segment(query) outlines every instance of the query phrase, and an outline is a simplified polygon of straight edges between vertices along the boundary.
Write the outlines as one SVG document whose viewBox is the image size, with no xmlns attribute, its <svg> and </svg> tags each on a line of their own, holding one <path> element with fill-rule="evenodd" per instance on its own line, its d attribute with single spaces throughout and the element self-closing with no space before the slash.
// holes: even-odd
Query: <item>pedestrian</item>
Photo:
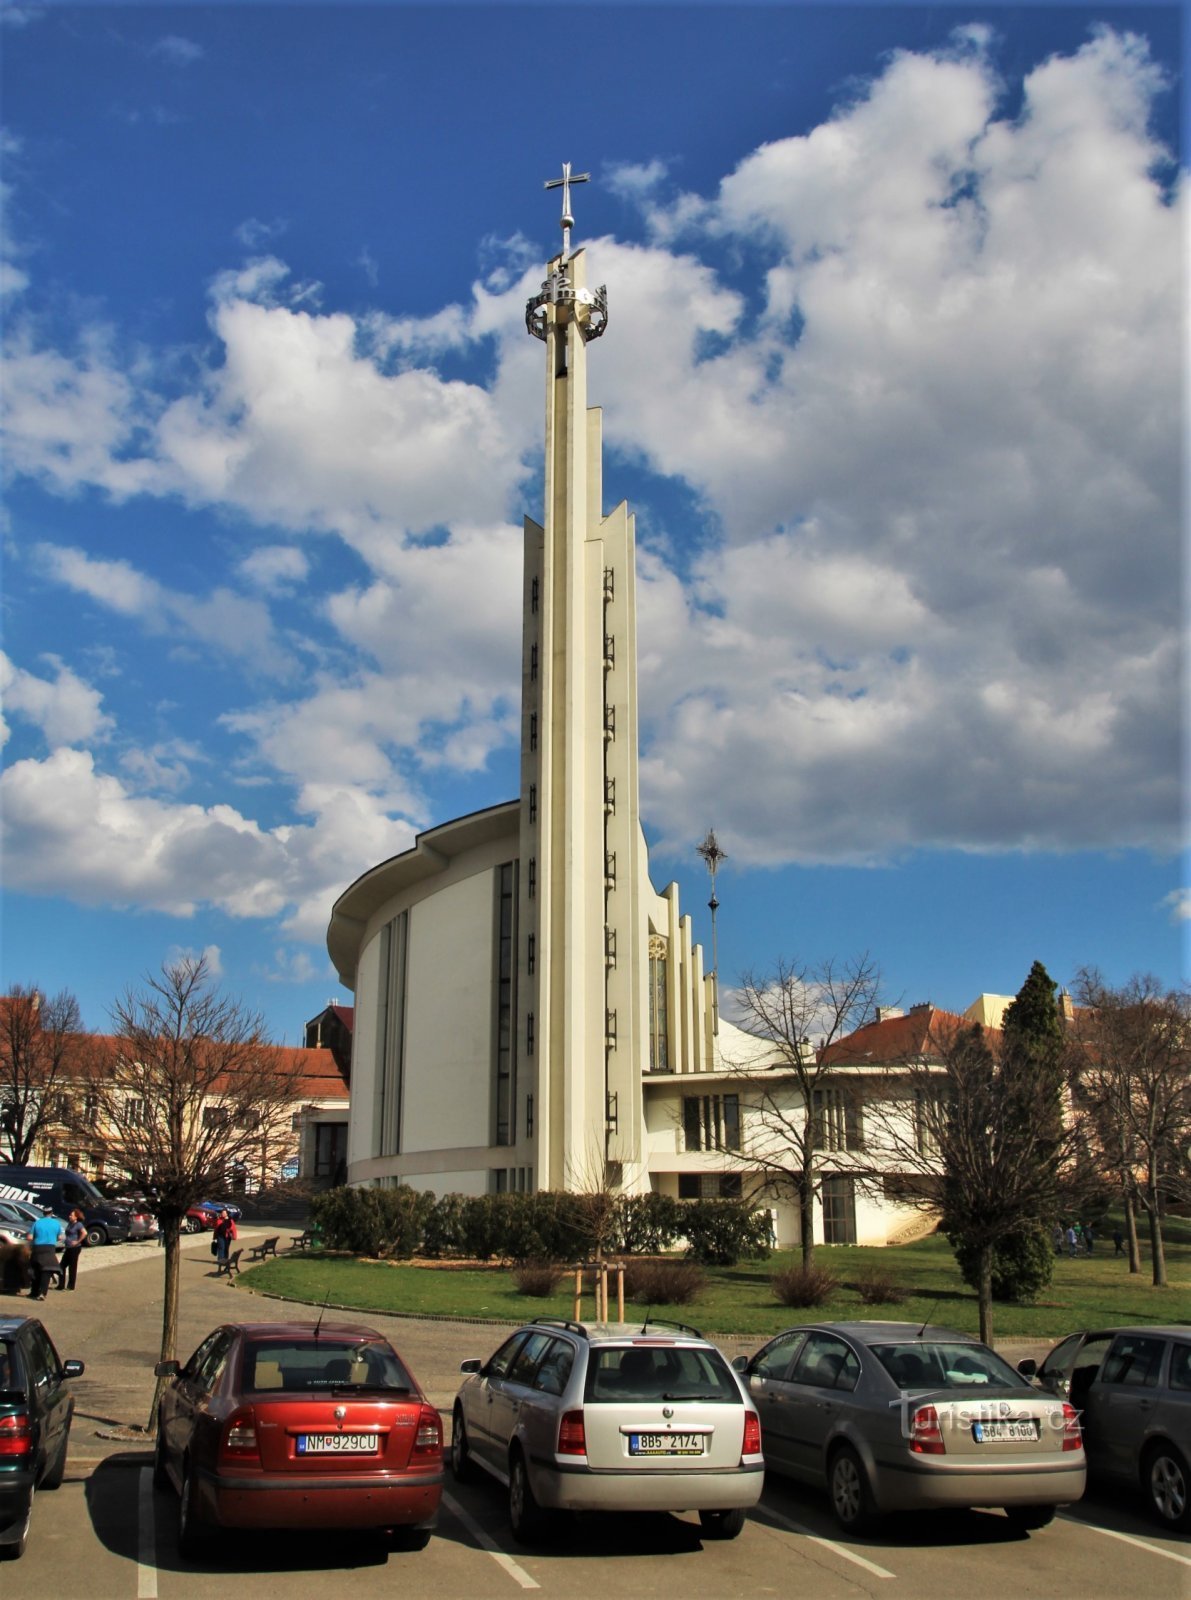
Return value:
<svg viewBox="0 0 1191 1600">
<path fill-rule="evenodd" d="M 65 1231 L 65 1246 L 61 1260 L 63 1270 L 59 1283 L 59 1290 L 74 1290 L 76 1286 L 79 1257 L 87 1239 L 87 1229 L 83 1214 L 80 1210 L 75 1209 L 71 1211 Z"/>
<path fill-rule="evenodd" d="M 237 1236 L 236 1224 L 225 1208 L 220 1212 L 214 1228 L 214 1242 L 216 1259 L 221 1264 L 226 1263 L 229 1257 L 231 1243 Z"/>
<path fill-rule="evenodd" d="M 1053 1243 L 1056 1256 L 1061 1257 L 1063 1252 L 1064 1238 L 1064 1233 L 1061 1224 L 1056 1224 L 1053 1231 Z"/>
<path fill-rule="evenodd" d="M 1089 1255 L 1093 1254 L 1093 1248 L 1095 1240 L 1095 1234 L 1092 1228 L 1089 1224 L 1083 1224 L 1083 1237 L 1086 1248 Z"/>
<path fill-rule="evenodd" d="M 1124 1255 L 1124 1238 L 1121 1230 L 1118 1226 L 1113 1233 L 1114 1249 L 1114 1255 Z"/>
<path fill-rule="evenodd" d="M 37 1218 L 33 1225 L 31 1244 L 32 1255 L 31 1264 L 32 1277 L 31 1298 L 45 1300 L 50 1275 L 58 1266 L 57 1251 L 63 1240 L 63 1222 L 55 1215 L 46 1215 Z"/>
<path fill-rule="evenodd" d="M 1078 1252 L 1078 1237 L 1074 1225 L 1069 1225 L 1066 1230 L 1066 1238 L 1069 1256 L 1074 1259 Z"/>
</svg>

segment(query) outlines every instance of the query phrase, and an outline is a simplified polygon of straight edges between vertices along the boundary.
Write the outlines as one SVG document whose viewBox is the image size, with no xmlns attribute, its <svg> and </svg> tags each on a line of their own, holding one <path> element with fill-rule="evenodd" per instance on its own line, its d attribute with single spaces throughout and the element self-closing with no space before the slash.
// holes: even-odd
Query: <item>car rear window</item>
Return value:
<svg viewBox="0 0 1191 1600">
<path fill-rule="evenodd" d="M 274 1339 L 251 1343 L 245 1348 L 242 1381 L 245 1392 L 315 1392 L 350 1386 L 409 1393 L 414 1387 L 411 1377 L 391 1347 L 384 1343 Z"/>
<path fill-rule="evenodd" d="M 725 1404 L 743 1404 L 741 1392 L 722 1357 L 715 1349 L 672 1345 L 631 1344 L 623 1346 L 596 1346 L 590 1352 L 585 1388 L 585 1400 L 589 1403 L 615 1403 L 638 1400 L 695 1400 Z"/>
<path fill-rule="evenodd" d="M 1029 1388 L 1028 1382 L 990 1349 L 975 1344 L 916 1341 L 872 1346 L 873 1352 L 899 1388 L 908 1390 L 981 1387 L 985 1386 Z"/>
<path fill-rule="evenodd" d="M 24 1383 L 24 1376 L 18 1348 L 14 1342 L 0 1340 L 0 1394 L 23 1393 Z"/>
</svg>

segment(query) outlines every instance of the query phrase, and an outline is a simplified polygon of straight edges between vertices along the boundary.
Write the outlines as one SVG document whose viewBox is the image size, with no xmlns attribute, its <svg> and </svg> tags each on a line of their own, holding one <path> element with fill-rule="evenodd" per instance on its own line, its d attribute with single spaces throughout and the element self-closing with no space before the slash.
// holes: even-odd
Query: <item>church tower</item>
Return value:
<svg viewBox="0 0 1191 1600">
<path fill-rule="evenodd" d="M 643 984 L 645 916 L 639 889 L 646 876 L 638 800 L 634 522 L 624 503 L 603 515 L 601 413 L 587 406 L 587 348 L 607 327 L 607 291 L 587 287 L 585 252 L 570 253 L 570 186 L 588 177 L 569 173 L 546 187 L 561 187 L 563 248 L 548 264 L 542 290 L 526 305 L 527 330 L 545 345 L 545 459 L 544 526 L 526 517 L 518 909 L 517 1050 L 521 1130 L 533 1151 L 537 1188 L 648 1187 L 643 1158 L 641 1075 L 645 1028 Z"/>
</svg>

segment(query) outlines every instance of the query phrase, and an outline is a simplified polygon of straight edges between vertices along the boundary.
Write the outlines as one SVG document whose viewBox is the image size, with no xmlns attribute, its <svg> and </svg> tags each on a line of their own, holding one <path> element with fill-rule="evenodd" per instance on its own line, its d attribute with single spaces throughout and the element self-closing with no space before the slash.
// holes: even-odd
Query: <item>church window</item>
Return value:
<svg viewBox="0 0 1191 1600">
<path fill-rule="evenodd" d="M 684 1144 L 687 1151 L 737 1150 L 741 1148 L 739 1095 L 735 1094 L 684 1096 L 683 1101 Z"/>
<path fill-rule="evenodd" d="M 648 991 L 649 995 L 649 1067 L 652 1072 L 669 1072 L 667 968 L 667 944 L 664 938 L 653 936 L 649 941 Z"/>
<path fill-rule="evenodd" d="M 538 745 L 538 717 L 536 712 L 530 713 L 529 724 L 529 747 L 531 751 L 536 750 Z"/>
<path fill-rule="evenodd" d="M 378 1028 L 380 1055 L 377 1088 L 377 1112 L 375 1123 L 379 1143 L 375 1155 L 397 1154 L 400 1150 L 404 1049 L 404 1019 L 406 999 L 406 973 L 408 934 L 408 912 L 402 912 L 382 929 L 380 937 Z"/>
<path fill-rule="evenodd" d="M 531 612 L 536 614 L 539 607 L 539 579 L 535 576 L 531 582 Z"/>
<path fill-rule="evenodd" d="M 812 1090 L 813 1137 L 814 1148 L 836 1151 L 864 1149 L 863 1121 L 860 1104 L 853 1094 L 842 1088 L 824 1088 Z"/>
<path fill-rule="evenodd" d="M 824 1244 L 856 1244 L 855 1194 L 855 1181 L 850 1175 L 834 1174 L 823 1177 L 822 1184 Z"/>
<path fill-rule="evenodd" d="M 527 974 L 534 975 L 536 968 L 536 934 L 530 933 L 527 938 L 526 960 Z"/>
<path fill-rule="evenodd" d="M 511 1144 L 515 1138 L 514 1115 L 515 1037 L 516 864 L 510 861 L 501 865 L 498 872 L 497 939 L 497 996 L 494 1127 L 494 1142 L 499 1145 Z"/>
<path fill-rule="evenodd" d="M 537 788 L 536 784 L 531 784 L 529 788 L 528 801 L 528 818 L 531 823 L 537 820 Z"/>
<path fill-rule="evenodd" d="M 536 858 L 529 858 L 527 865 L 527 898 L 532 899 L 536 896 Z"/>
<path fill-rule="evenodd" d="M 532 1011 L 526 1014 L 526 1056 L 533 1056 L 535 1048 L 535 1015 Z"/>
<path fill-rule="evenodd" d="M 531 681 L 536 681 L 538 674 L 538 645 L 535 641 L 531 646 L 530 651 L 530 675 Z"/>
<path fill-rule="evenodd" d="M 527 1138 L 532 1136 L 534 1131 L 534 1096 L 530 1094 L 526 1096 L 525 1111 L 525 1129 Z"/>
</svg>

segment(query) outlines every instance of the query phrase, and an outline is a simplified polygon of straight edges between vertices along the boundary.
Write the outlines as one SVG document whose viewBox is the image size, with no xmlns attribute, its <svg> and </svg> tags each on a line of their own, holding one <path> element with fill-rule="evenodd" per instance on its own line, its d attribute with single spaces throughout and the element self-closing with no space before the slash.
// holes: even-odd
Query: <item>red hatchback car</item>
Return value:
<svg viewBox="0 0 1191 1600">
<path fill-rule="evenodd" d="M 387 1529 L 399 1547 L 423 1548 L 436 1521 L 443 1485 L 442 1421 L 389 1341 L 368 1326 L 321 1323 L 227 1324 L 211 1333 L 183 1366 L 173 1360 L 157 1364 L 155 1374 L 173 1378 L 161 1396 L 154 1472 L 156 1488 L 176 1487 L 181 1497 L 179 1548 L 186 1557 L 201 1556 L 213 1529 Z"/>
</svg>

